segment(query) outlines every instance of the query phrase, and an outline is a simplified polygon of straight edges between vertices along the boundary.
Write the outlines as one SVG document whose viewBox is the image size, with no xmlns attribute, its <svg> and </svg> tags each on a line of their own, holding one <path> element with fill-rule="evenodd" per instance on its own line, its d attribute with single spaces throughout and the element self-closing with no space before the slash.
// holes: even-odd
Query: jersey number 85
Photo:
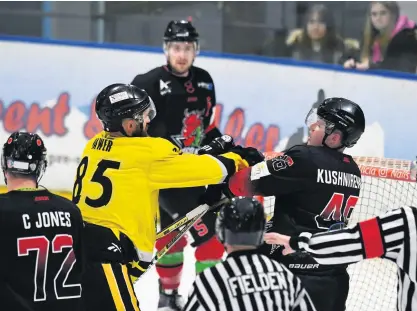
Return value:
<svg viewBox="0 0 417 311">
<path fill-rule="evenodd" d="M 106 176 L 104 174 L 107 169 L 116 169 L 116 170 L 120 168 L 120 162 L 108 160 L 101 160 L 98 164 L 96 169 L 90 181 L 97 183 L 101 185 L 103 189 L 102 195 L 96 199 L 92 199 L 87 196 L 85 199 L 85 203 L 91 207 L 95 208 L 99 208 L 104 206 L 108 204 L 111 198 L 113 189 L 112 183 L 110 179 Z M 73 187 L 73 191 L 72 198 L 73 203 L 78 204 L 81 198 L 81 194 L 83 185 L 83 180 L 86 174 L 88 166 L 88 157 L 84 157 L 81 161 L 77 169 L 77 173 L 75 182 Z"/>
</svg>

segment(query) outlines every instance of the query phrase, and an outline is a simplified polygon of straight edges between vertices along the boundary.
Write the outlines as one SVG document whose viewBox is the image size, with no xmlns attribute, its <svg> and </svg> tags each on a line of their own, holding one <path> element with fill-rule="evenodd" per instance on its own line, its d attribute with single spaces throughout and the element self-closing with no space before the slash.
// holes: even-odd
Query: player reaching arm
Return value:
<svg viewBox="0 0 417 311">
<path fill-rule="evenodd" d="M 414 310 L 417 305 L 416 283 L 417 251 L 417 208 L 406 206 L 387 213 L 381 216 L 360 222 L 355 225 L 341 230 L 337 230 L 324 233 L 313 234 L 305 232 L 292 237 L 275 233 L 267 233 L 264 240 L 269 244 L 279 244 L 285 246 L 284 254 L 290 254 L 297 250 L 304 250 L 310 253 L 318 263 L 328 265 L 349 264 L 358 262 L 365 259 L 380 257 L 395 262 L 399 269 L 398 278 L 399 285 L 397 305 L 399 311 Z"/>
<path fill-rule="evenodd" d="M 86 223 L 85 236 L 87 247 L 87 268 L 84 277 L 84 289 L 83 293 L 84 307 L 88 310 L 138 310 L 138 304 L 129 275 L 139 277 L 145 270 L 152 259 L 156 236 L 156 223 L 159 189 L 189 187 L 220 183 L 241 168 L 257 163 L 262 160 L 262 155 L 246 148 L 232 148 L 230 152 L 221 156 L 185 154 L 180 152 L 179 148 L 163 138 L 153 138 L 147 136 L 147 126 L 157 114 L 152 100 L 145 91 L 132 85 L 114 84 L 103 89 L 96 98 L 96 112 L 105 130 L 92 138 L 86 145 L 77 172 L 73 192 L 73 200 L 80 208 Z"/>
<path fill-rule="evenodd" d="M 321 232 L 344 226 L 349 218 L 358 199 L 361 185 L 361 176 L 359 168 L 350 155 L 344 153 L 345 148 L 351 147 L 360 139 L 365 127 L 365 117 L 360 107 L 352 101 L 342 98 L 329 98 L 310 111 L 306 118 L 306 124 L 309 130 L 309 137 L 306 145 L 295 146 L 276 157 L 239 172 L 229 181 L 230 188 L 235 195 L 248 195 L 275 196 L 274 214 L 267 226 L 267 231 L 290 235 L 306 232 Z M 327 311 L 344 310 L 349 288 L 349 277 L 345 266 L 327 266 L 316 262 L 312 257 L 299 252 L 289 256 L 282 256 L 278 245 L 264 245 L 259 250 L 283 263 L 302 280 L 318 310 Z"/>
<path fill-rule="evenodd" d="M 153 137 L 161 137 L 170 141 L 184 153 L 197 153 L 201 147 L 209 143 L 215 138 L 221 136 L 219 129 L 215 125 L 216 95 L 214 82 L 209 72 L 193 64 L 200 50 L 200 36 L 190 21 L 178 20 L 169 22 L 163 36 L 163 46 L 166 63 L 147 72 L 139 74 L 133 79 L 132 84 L 146 90 L 155 103 L 157 115 L 149 127 L 149 135 Z M 160 297 L 159 306 L 160 310 L 180 310 L 183 304 L 178 292 L 183 264 L 183 251 L 188 241 L 184 237 L 156 263 L 156 269 L 159 276 L 160 288 Z M 214 229 L 215 215 L 207 212 L 202 218 L 190 231 L 195 249 L 195 265 L 196 273 L 219 262 L 222 258 L 224 251 L 223 247 L 216 238 Z M 166 227 L 175 220 L 189 212 L 196 206 L 204 193 L 205 187 L 180 188 L 164 189 L 159 192 L 160 217 L 161 227 Z M 160 251 L 176 233 L 176 231 L 157 241 L 156 248 Z"/>
</svg>

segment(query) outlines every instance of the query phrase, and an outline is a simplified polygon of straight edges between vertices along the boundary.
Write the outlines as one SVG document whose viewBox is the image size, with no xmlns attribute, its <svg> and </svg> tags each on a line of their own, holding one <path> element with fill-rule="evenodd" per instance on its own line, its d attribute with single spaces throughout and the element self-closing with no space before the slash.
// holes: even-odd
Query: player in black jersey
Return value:
<svg viewBox="0 0 417 311">
<path fill-rule="evenodd" d="M 73 311 L 80 310 L 82 260 L 81 233 L 83 229 L 83 224 L 81 214 L 77 206 L 65 198 L 52 194 L 47 189 L 38 189 L 38 184 L 47 166 L 46 149 L 41 138 L 35 134 L 16 132 L 9 137 L 4 145 L 1 160 L 1 165 L 8 192 L 0 195 L 0 244 L 2 248 L 0 259 L 0 309 L 18 311 Z"/>
<path fill-rule="evenodd" d="M 155 103 L 157 114 L 148 129 L 149 136 L 166 138 L 179 147 L 184 153 L 197 153 L 200 147 L 209 143 L 215 138 L 221 136 L 220 131 L 214 126 L 214 118 L 216 99 L 214 84 L 210 74 L 203 69 L 192 65 L 199 50 L 199 36 L 193 25 L 187 21 L 171 21 L 167 26 L 164 36 L 164 47 L 167 63 L 144 74 L 140 74 L 135 77 L 131 84 L 146 90 Z M 159 306 L 160 310 L 180 310 L 183 304 L 177 293 L 180 282 L 183 263 L 183 250 L 187 243 L 184 237 L 158 262 L 156 269 L 160 277 L 160 297 Z M 224 250 L 214 234 L 215 214 L 208 213 L 190 230 L 194 241 L 197 273 L 221 260 Z M 159 198 L 160 208 L 160 221 L 162 229 L 171 224 L 173 220 L 184 215 L 197 206 L 200 196 L 204 194 L 205 187 L 170 189 L 161 190 Z M 175 232 L 157 241 L 157 250 L 162 248 L 174 237 Z"/>
<path fill-rule="evenodd" d="M 318 107 L 311 110 L 306 119 L 306 124 L 310 130 L 307 144 L 294 146 L 277 157 L 261 163 L 234 176 L 229 185 L 235 195 L 252 195 L 275 196 L 274 214 L 267 227 L 267 232 L 276 232 L 287 235 L 296 235 L 302 232 L 321 232 L 343 227 L 348 220 L 358 200 L 361 186 L 361 176 L 359 168 L 350 155 L 343 153 L 344 149 L 351 147 L 358 141 L 365 129 L 365 118 L 360 106 L 344 98 L 330 98 L 325 100 Z M 345 267 L 326 266 L 319 264 L 310 256 L 302 251 L 288 256 L 283 256 L 279 246 L 265 244 L 259 250 L 283 263 L 303 281 L 318 311 L 331 311 L 344 310 L 349 287 L 349 278 Z"/>
</svg>

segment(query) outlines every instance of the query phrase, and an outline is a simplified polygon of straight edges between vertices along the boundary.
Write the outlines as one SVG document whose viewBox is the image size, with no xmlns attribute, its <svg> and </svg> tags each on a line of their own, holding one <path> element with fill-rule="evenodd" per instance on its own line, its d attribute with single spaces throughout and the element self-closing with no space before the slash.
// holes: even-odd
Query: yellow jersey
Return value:
<svg viewBox="0 0 417 311">
<path fill-rule="evenodd" d="M 140 260 L 149 262 L 152 258 L 156 236 L 156 221 L 159 189 L 201 186 L 220 183 L 227 177 L 227 171 L 224 165 L 216 158 L 206 155 L 182 154 L 179 149 L 167 140 L 161 138 L 143 137 L 114 137 L 105 132 L 100 132 L 87 143 L 77 170 L 73 191 L 73 202 L 77 204 L 81 211 L 84 221 L 111 229 L 117 235 L 117 231 L 124 233 L 133 243 L 137 249 Z M 236 155 L 229 153 L 229 159 L 233 160 L 237 170 L 247 166 L 246 162 Z"/>
</svg>

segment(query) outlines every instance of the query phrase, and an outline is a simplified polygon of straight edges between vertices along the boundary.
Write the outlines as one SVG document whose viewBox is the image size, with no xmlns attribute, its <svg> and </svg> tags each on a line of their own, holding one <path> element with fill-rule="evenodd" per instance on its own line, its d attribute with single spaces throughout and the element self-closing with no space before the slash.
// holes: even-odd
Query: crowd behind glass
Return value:
<svg viewBox="0 0 417 311">
<path fill-rule="evenodd" d="M 165 25 L 168 20 L 159 13 L 167 8 L 179 16 L 169 18 L 193 18 L 193 22 L 201 33 L 203 50 L 259 55 L 273 57 L 289 57 L 297 60 L 341 65 L 352 70 L 375 70 L 380 69 L 416 73 L 417 63 L 417 25 L 407 14 L 408 9 L 401 10 L 398 2 L 337 2 L 291 2 L 298 8 L 290 12 L 299 27 L 294 29 L 288 24 L 278 22 L 280 29 L 274 32 L 280 35 L 263 36 L 267 31 L 262 32 L 261 28 L 270 26 L 259 26 L 259 15 L 265 16 L 265 3 L 262 12 L 260 2 L 210 2 L 210 6 L 218 8 L 217 16 L 219 16 L 223 25 L 217 28 L 219 21 L 207 13 L 206 6 L 208 2 L 181 2 L 175 3 L 180 8 L 175 8 L 171 2 L 127 2 L 123 5 L 124 1 L 112 2 L 91 2 L 91 6 L 99 7 L 99 3 L 104 3 L 104 10 L 108 15 L 102 15 L 105 28 L 102 42 L 123 43 L 160 46 L 160 40 L 155 39 L 157 33 L 151 23 Z M 5 1 L 0 4 L 0 34 L 16 34 L 26 36 L 41 36 L 42 29 L 46 24 L 42 21 L 46 15 L 43 9 L 45 2 L 24 2 L 38 12 L 36 17 L 18 2 Z M 147 33 L 148 41 L 141 37 L 127 42 L 120 38 L 130 31 L 129 37 L 133 38 L 140 33 Z M 122 14 L 117 21 L 125 27 L 122 31 L 112 24 L 110 14 Z M 210 31 L 211 39 L 221 37 L 222 43 L 216 45 L 203 43 L 204 38 L 208 36 Z M 92 22 L 100 19 L 100 8 L 94 12 L 87 16 Z M 230 16 L 243 25 L 234 28 L 226 22 L 232 23 Z M 355 19 L 351 11 L 345 10 L 346 7 L 357 9 L 359 17 Z M 141 20 L 149 18 L 157 18 L 148 24 L 140 24 Z M 27 15 L 9 14 L 20 8 Z M 285 18 L 284 5 L 277 9 L 282 11 L 278 18 Z M 40 34 L 32 34 L 37 26 Z M 211 24 L 204 29 L 200 23 Z M 353 37 L 344 37 L 343 33 L 349 33 Z M 364 20 L 363 30 L 358 29 Z M 63 9 L 64 15 L 68 15 L 67 9 Z M 38 22 L 30 23 L 30 21 L 37 18 Z M 346 27 L 355 30 L 346 32 Z M 53 39 L 68 39 L 58 36 Z M 417 15 L 417 4 L 413 15 Z M 90 37 L 90 41 L 101 41 Z M 69 16 L 57 16 L 64 19 Z M 271 12 L 271 17 L 278 12 Z M 139 14 L 136 18 L 132 12 Z M 80 15 L 86 12 L 75 12 Z M 299 7 L 304 7 L 301 13 Z M 263 20 L 263 25 L 268 24 Z"/>
</svg>

